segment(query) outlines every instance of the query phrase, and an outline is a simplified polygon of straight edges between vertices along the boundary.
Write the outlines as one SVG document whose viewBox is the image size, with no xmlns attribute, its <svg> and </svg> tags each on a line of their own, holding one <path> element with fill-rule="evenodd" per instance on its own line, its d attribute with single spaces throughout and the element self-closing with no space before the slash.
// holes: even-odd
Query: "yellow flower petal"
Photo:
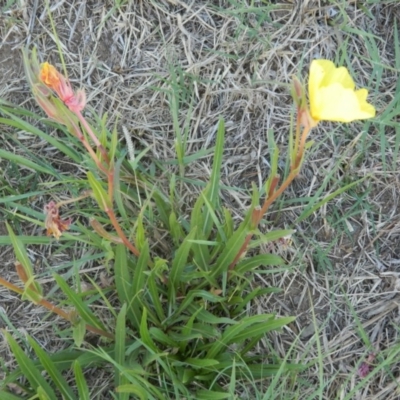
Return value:
<svg viewBox="0 0 400 400">
<path fill-rule="evenodd" d="M 313 60 L 310 67 L 309 84 L 309 88 L 310 110 L 312 118 L 316 121 L 324 120 L 342 122 L 350 122 L 354 120 L 365 119 L 371 118 L 375 116 L 375 108 L 370 104 L 366 100 L 368 93 L 367 89 L 362 89 L 355 91 L 355 84 L 347 69 L 343 67 L 336 68 L 334 64 L 328 60 Z"/>
<path fill-rule="evenodd" d="M 55 67 L 47 62 L 46 62 L 42 64 L 40 72 L 40 80 L 45 83 L 49 87 L 54 89 L 58 87 L 60 81 L 59 74 Z"/>
</svg>

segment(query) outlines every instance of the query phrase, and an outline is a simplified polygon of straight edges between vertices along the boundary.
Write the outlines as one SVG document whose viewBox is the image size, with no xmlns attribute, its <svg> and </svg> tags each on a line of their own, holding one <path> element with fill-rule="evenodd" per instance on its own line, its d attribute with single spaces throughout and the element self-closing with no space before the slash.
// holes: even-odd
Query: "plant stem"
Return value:
<svg viewBox="0 0 400 400">
<path fill-rule="evenodd" d="M 119 237 L 120 237 L 124 244 L 135 256 L 139 257 L 140 253 L 136 247 L 130 242 L 124 233 L 117 220 L 114 211 L 111 209 L 106 208 L 106 212 Z"/>
<path fill-rule="evenodd" d="M 300 118 L 297 118 L 296 135 L 294 146 L 296 153 L 295 160 L 292 160 L 292 163 L 289 174 L 279 188 L 276 191 L 275 189 L 279 180 L 278 176 L 273 178 L 270 188 L 261 210 L 257 210 L 257 212 L 253 214 L 252 223 L 257 227 L 263 217 L 272 203 L 282 194 L 293 181 L 299 173 L 304 154 L 304 148 L 309 133 L 311 129 L 309 126 L 305 126 L 300 137 Z M 229 266 L 229 270 L 232 271 L 242 256 L 246 251 L 253 234 L 247 235 L 243 244 L 239 250 L 233 261 Z"/>
<path fill-rule="evenodd" d="M 100 142 L 96 135 L 95 135 L 93 131 L 79 110 L 76 114 L 82 124 L 91 138 L 102 155 L 105 162 L 109 165 L 109 160 L 108 155 L 104 147 Z"/>
</svg>

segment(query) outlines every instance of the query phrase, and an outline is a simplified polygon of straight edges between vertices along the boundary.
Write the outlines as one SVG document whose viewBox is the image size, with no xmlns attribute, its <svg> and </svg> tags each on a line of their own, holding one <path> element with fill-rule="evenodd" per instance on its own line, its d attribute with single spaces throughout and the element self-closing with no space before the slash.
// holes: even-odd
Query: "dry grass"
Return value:
<svg viewBox="0 0 400 400">
<path fill-rule="evenodd" d="M 305 77 L 312 58 L 328 58 L 351 68 L 359 86 L 368 87 L 379 115 L 376 123 L 343 125 L 322 123 L 313 133 L 314 146 L 304 166 L 301 176 L 270 213 L 268 229 L 294 227 L 297 231 L 288 247 L 271 249 L 287 258 L 293 269 L 282 274 L 260 275 L 260 283 L 283 288 L 283 294 L 268 297 L 257 306 L 263 311 L 296 316 L 297 321 L 273 342 L 275 352 L 283 358 L 295 340 L 292 356 L 303 363 L 318 360 L 302 377 L 309 384 L 293 387 L 305 398 L 321 386 L 321 399 L 345 398 L 360 380 L 354 372 L 358 364 L 374 349 L 381 364 L 398 341 L 400 274 L 398 270 L 400 250 L 398 130 L 389 109 L 395 107 L 400 60 L 396 40 L 395 19 L 400 19 L 400 8 L 396 1 L 367 2 L 343 1 L 296 1 L 248 2 L 244 0 L 220 1 L 149 0 L 128 2 L 119 8 L 107 1 L 73 1 L 53 3 L 52 11 L 71 81 L 86 90 L 91 108 L 99 115 L 108 112 L 110 127 L 118 120 L 123 143 L 123 125 L 131 134 L 135 148 L 151 146 L 150 157 L 162 161 L 175 159 L 174 142 L 175 135 L 168 92 L 172 84 L 180 101 L 177 116 L 181 129 L 190 116 L 186 155 L 195 154 L 212 146 L 219 117 L 224 117 L 227 129 L 222 183 L 236 190 L 223 191 L 223 201 L 240 219 L 248 204 L 248 189 L 252 180 L 260 186 L 269 173 L 269 159 L 266 132 L 272 128 L 283 155 L 287 144 L 288 123 L 292 108 L 289 85 L 291 74 Z M 19 1 L 0 17 L 0 97 L 36 110 L 24 78 L 19 48 L 36 45 L 41 58 L 58 64 L 59 59 L 48 16 L 40 1 Z M 52 330 L 53 317 L 43 319 L 45 314 L 0 288 L 4 327 L 6 319 L 21 331 L 25 330 L 50 351 L 61 348 L 63 343 Z M 399 399 L 399 364 L 392 362 L 390 371 L 383 369 L 350 396 L 355 399 Z M 207 180 L 210 175 L 212 156 L 204 156 L 186 166 L 187 190 L 181 201 L 190 203 L 199 191 L 198 182 Z M 300 217 L 313 197 L 320 199 L 349 183 L 365 176 L 364 181 L 301 221 Z M 61 265 L 68 254 L 52 256 L 58 246 L 42 246 L 32 250 L 34 260 L 45 260 L 41 265 Z M 2 247 L 2 274 L 11 280 L 16 279 L 13 269 L 14 256 L 10 248 Z M 46 144 L 18 132 L 20 141 L 42 157 L 50 151 Z M 0 350 L 8 368 L 13 361 L 3 341 Z M 79 260 L 87 249 L 77 247 L 74 257 Z M 14 178 L 3 171 L 3 180 L 11 186 Z M 96 268 L 95 260 L 87 263 L 81 268 Z M 53 166 L 65 168 L 56 157 Z M 40 197 L 32 204 L 40 211 Z M 80 172 L 79 166 L 70 165 L 71 171 Z M 3 145 L 10 149 L 13 144 L 6 141 Z M 26 225 L 25 229 L 31 232 L 36 228 Z M 316 340 L 315 324 L 320 335 Z"/>
</svg>

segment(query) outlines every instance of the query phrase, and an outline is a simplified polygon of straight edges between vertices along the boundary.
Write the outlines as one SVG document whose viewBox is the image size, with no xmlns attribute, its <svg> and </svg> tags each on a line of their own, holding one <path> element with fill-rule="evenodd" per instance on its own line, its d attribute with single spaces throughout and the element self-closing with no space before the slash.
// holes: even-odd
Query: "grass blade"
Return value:
<svg viewBox="0 0 400 400">
<path fill-rule="evenodd" d="M 14 355 L 23 374 L 28 380 L 31 386 L 36 390 L 41 387 L 50 398 L 56 400 L 57 398 L 54 391 L 43 377 L 40 371 L 35 366 L 35 365 L 24 352 L 11 335 L 7 332 L 3 331 L 7 341 Z"/>
<path fill-rule="evenodd" d="M 125 350 L 126 324 L 125 326 L 126 318 L 126 313 L 127 307 L 126 302 L 122 307 L 119 314 L 117 318 L 115 338 L 115 362 L 123 367 L 125 364 Z M 124 374 L 121 374 L 118 368 L 115 368 L 115 386 L 117 387 L 130 383 L 127 379 Z M 129 400 L 129 393 L 120 393 L 118 397 L 119 400 Z"/>
<path fill-rule="evenodd" d="M 78 391 L 79 396 L 79 400 L 90 400 L 89 393 L 89 391 L 87 383 L 82 371 L 81 365 L 80 365 L 79 361 L 75 360 L 73 364 L 73 368 L 75 376 L 76 384 Z"/>
<path fill-rule="evenodd" d="M 67 383 L 65 379 L 61 374 L 45 351 L 40 347 L 34 339 L 28 336 L 28 340 L 35 352 L 42 365 L 49 375 L 53 384 L 57 387 L 65 400 L 75 400 L 76 398 L 71 388 Z"/>
<path fill-rule="evenodd" d="M 62 277 L 57 274 L 53 274 L 56 281 L 61 290 L 62 290 L 69 300 L 75 307 L 80 317 L 88 324 L 98 328 L 102 330 L 105 330 L 104 326 L 77 294 L 72 290 Z"/>
</svg>

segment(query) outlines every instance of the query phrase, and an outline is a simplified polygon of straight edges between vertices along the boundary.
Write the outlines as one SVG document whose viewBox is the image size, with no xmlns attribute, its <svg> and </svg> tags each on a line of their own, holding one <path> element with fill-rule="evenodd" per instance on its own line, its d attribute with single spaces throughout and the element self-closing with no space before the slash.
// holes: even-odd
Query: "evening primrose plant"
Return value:
<svg viewBox="0 0 400 400">
<path fill-rule="evenodd" d="M 232 382 L 243 384 L 268 377 L 283 371 L 298 371 L 305 367 L 263 356 L 254 351 L 261 338 L 271 331 L 278 331 L 291 322 L 295 317 L 278 317 L 274 314 L 248 315 L 249 306 L 258 297 L 275 292 L 280 288 L 264 287 L 256 283 L 255 273 L 270 274 L 277 270 L 270 267 L 286 268 L 284 261 L 277 255 L 260 253 L 255 246 L 275 241 L 293 234 L 291 230 L 261 232 L 259 226 L 270 207 L 283 193 L 298 175 L 305 158 L 310 132 L 322 121 L 348 122 L 375 117 L 375 108 L 366 101 L 367 89 L 357 90 L 346 68 L 337 67 L 329 60 L 313 60 L 310 68 L 308 92 L 297 78 L 293 78 L 292 93 L 297 111 L 295 129 L 288 132 L 289 144 L 288 158 L 290 166 L 287 176 L 281 177 L 278 172 L 279 151 L 272 135 L 268 136 L 271 161 L 270 174 L 261 191 L 254 185 L 249 209 L 238 226 L 234 223 L 231 211 L 221 204 L 219 195 L 225 131 L 222 118 L 218 124 L 213 164 L 210 180 L 193 205 L 189 217 L 182 212 L 175 175 L 171 175 L 169 188 L 159 187 L 156 180 L 147 174 L 138 162 L 125 159 L 126 153 L 119 147 L 117 128 L 110 133 L 103 124 L 88 120 L 85 113 L 86 97 L 82 90 L 74 90 L 68 79 L 48 62 L 39 64 L 35 50 L 24 52 L 26 74 L 36 101 L 50 119 L 66 129 L 72 137 L 78 139 L 86 156 L 87 179 L 80 185 L 85 188 L 80 195 L 62 202 L 44 204 L 44 225 L 48 234 L 58 240 L 68 233 L 74 223 L 73 219 L 61 217 L 61 207 L 69 203 L 77 204 L 92 199 L 99 209 L 88 220 L 90 227 L 80 227 L 80 237 L 95 248 L 108 250 L 108 261 L 112 261 L 113 284 L 105 288 L 93 282 L 94 290 L 88 294 L 79 293 L 60 275 L 54 274 L 54 281 L 65 299 L 62 306 L 52 298 L 48 299 L 36 278 L 24 245 L 9 224 L 8 229 L 17 259 L 16 268 L 21 282 L 19 286 L 0 277 L 0 283 L 35 304 L 56 313 L 70 324 L 69 333 L 77 349 L 64 351 L 51 355 L 46 354 L 33 338 L 27 337 L 35 357 L 30 358 L 10 332 L 3 332 L 20 368 L 9 374 L 2 384 L 0 398 L 18 398 L 7 392 L 7 384 L 19 385 L 26 395 L 47 398 L 89 399 L 89 390 L 81 369 L 94 364 L 112 366 L 115 377 L 115 398 L 127 399 L 131 396 L 142 399 L 186 398 L 211 399 L 231 398 Z M 110 312 L 113 320 L 103 321 L 90 306 L 95 301 L 101 301 Z M 90 346 L 85 340 L 88 331 L 102 338 L 98 345 Z M 75 383 L 66 380 L 63 371 L 73 371 Z M 0 111 L 12 117 L 10 109 L 4 106 Z M 163 234 L 164 247 L 160 245 L 160 230 Z M 23 385 L 19 379 L 22 375 L 27 379 Z"/>
</svg>

